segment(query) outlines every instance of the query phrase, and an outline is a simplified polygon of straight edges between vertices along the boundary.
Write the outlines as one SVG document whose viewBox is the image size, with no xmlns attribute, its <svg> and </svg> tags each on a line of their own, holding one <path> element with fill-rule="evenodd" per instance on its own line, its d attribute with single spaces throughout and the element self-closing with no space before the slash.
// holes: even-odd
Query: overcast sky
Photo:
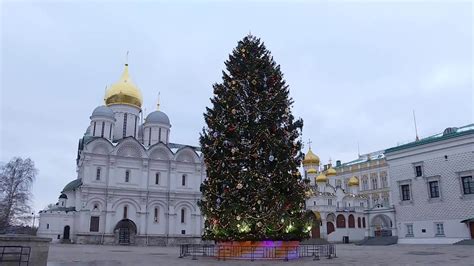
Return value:
<svg viewBox="0 0 474 266">
<path fill-rule="evenodd" d="M 325 164 L 329 159 L 347 161 L 357 158 L 357 142 L 362 153 L 388 148 L 415 139 L 412 110 L 416 111 L 419 135 L 423 137 L 442 131 L 446 127 L 467 125 L 473 122 L 473 63 L 472 42 L 473 6 L 467 1 L 454 3 L 420 2 L 416 4 L 405 2 L 374 3 L 366 2 L 287 2 L 210 2 L 204 3 L 136 2 L 60 1 L 37 3 L 2 1 L 0 161 L 8 162 L 12 156 L 32 157 L 40 171 L 33 189 L 36 212 L 56 200 L 63 186 L 76 177 L 75 161 L 78 141 L 86 130 L 92 110 L 103 103 L 104 87 L 118 81 L 128 49 L 131 76 L 142 92 L 147 114 L 155 109 L 157 93 L 161 91 L 161 110 L 167 113 L 172 123 L 171 142 L 197 145 L 199 133 L 204 124 L 203 113 L 212 95 L 212 84 L 221 81 L 221 71 L 230 52 L 249 31 L 263 40 L 284 73 L 294 101 L 293 114 L 304 119 L 304 141 L 311 137 L 313 150 Z"/>
</svg>

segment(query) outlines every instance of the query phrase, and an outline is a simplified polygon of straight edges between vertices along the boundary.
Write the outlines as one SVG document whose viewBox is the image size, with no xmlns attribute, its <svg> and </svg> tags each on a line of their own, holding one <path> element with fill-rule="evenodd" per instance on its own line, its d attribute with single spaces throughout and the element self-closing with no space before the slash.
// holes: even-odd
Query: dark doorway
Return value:
<svg viewBox="0 0 474 266">
<path fill-rule="evenodd" d="M 69 227 L 68 225 L 64 227 L 63 235 L 63 239 L 70 239 L 70 225 Z"/>
<path fill-rule="evenodd" d="M 128 219 L 121 219 L 123 220 L 119 221 L 115 227 L 114 232 L 116 232 L 116 243 L 121 244 L 133 244 L 133 240 L 137 232 L 137 228 L 134 222 Z"/>
<path fill-rule="evenodd" d="M 311 231 L 311 234 L 312 238 L 320 238 L 320 222 L 316 220 L 313 223 Z"/>
</svg>

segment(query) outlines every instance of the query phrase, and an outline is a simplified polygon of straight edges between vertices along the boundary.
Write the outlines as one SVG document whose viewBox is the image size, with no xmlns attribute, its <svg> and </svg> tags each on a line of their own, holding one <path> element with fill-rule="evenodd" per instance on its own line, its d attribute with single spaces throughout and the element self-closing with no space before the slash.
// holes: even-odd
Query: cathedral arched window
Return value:
<svg viewBox="0 0 474 266">
<path fill-rule="evenodd" d="M 129 182 L 130 180 L 130 170 L 126 170 L 125 175 L 125 182 Z"/>
<path fill-rule="evenodd" d="M 100 180 L 101 178 L 101 169 L 99 166 L 96 170 L 96 180 Z"/>
<path fill-rule="evenodd" d="M 357 222 L 358 228 L 361 228 L 361 219 L 362 218 L 358 217 Z"/>
<path fill-rule="evenodd" d="M 353 215 L 351 213 L 348 218 L 348 227 L 351 228 L 355 228 L 355 219 Z"/>
<path fill-rule="evenodd" d="M 186 174 L 183 174 L 182 177 L 182 186 L 186 186 L 186 176 L 187 178 Z"/>
<path fill-rule="evenodd" d="M 104 136 L 105 122 L 102 122 L 101 135 L 101 137 L 105 137 Z"/>
<path fill-rule="evenodd" d="M 128 217 L 128 206 L 124 206 L 123 211 L 123 219 L 127 219 Z"/>
<path fill-rule="evenodd" d="M 185 223 L 185 210 L 183 207 L 181 210 L 181 223 Z"/>
<path fill-rule="evenodd" d="M 160 174 L 161 173 L 157 172 L 155 174 L 155 184 L 158 185 L 159 185 L 160 181 L 159 183 L 160 179 Z"/>
<path fill-rule="evenodd" d="M 362 221 L 363 228 L 366 228 L 366 224 L 365 217 L 364 218 L 363 216 Z"/>
<path fill-rule="evenodd" d="M 154 222 L 157 223 L 159 222 L 159 209 L 160 208 L 156 207 L 154 209 Z"/>
<path fill-rule="evenodd" d="M 346 226 L 345 218 L 344 215 L 340 214 L 339 214 L 336 219 L 336 224 L 337 228 L 345 228 Z"/>
</svg>

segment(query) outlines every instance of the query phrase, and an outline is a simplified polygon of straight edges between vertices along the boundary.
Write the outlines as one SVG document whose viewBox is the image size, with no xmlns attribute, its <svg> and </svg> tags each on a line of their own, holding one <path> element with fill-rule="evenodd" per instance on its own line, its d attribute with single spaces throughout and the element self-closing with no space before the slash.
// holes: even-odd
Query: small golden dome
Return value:
<svg viewBox="0 0 474 266">
<path fill-rule="evenodd" d="M 315 174 L 319 172 L 315 169 L 313 168 L 311 168 L 306 172 L 309 174 Z"/>
<path fill-rule="evenodd" d="M 327 168 L 326 174 L 328 177 L 331 176 L 335 176 L 337 173 L 335 169 L 331 167 L 328 169 Z"/>
<path fill-rule="evenodd" d="M 321 173 L 321 174 L 317 176 L 315 180 L 316 180 L 317 183 L 322 182 L 326 183 L 328 180 L 327 176 L 323 173 Z"/>
<path fill-rule="evenodd" d="M 350 178 L 348 184 L 350 186 L 359 186 L 359 181 L 357 177 L 354 176 Z"/>
<path fill-rule="evenodd" d="M 320 160 L 319 157 L 312 152 L 311 148 L 310 147 L 306 155 L 305 156 L 303 161 L 303 165 L 318 165 L 320 164 Z"/>
<path fill-rule="evenodd" d="M 125 68 L 119 81 L 111 86 L 106 92 L 104 99 L 107 106 L 114 104 L 125 104 L 135 106 L 141 109 L 142 102 L 143 102 L 141 93 L 139 89 L 134 85 L 129 76 L 128 68 L 128 64 L 125 64 Z"/>
</svg>

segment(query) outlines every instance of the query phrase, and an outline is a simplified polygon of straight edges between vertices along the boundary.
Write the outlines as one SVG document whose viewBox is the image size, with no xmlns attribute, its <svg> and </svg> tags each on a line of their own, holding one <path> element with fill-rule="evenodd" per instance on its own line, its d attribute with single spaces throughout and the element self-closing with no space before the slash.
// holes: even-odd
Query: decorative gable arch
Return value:
<svg viewBox="0 0 474 266">
<path fill-rule="evenodd" d="M 113 153 L 115 155 L 125 157 L 142 158 L 147 157 L 146 152 L 142 145 L 135 139 L 130 137 L 124 139 L 118 144 Z"/>
<path fill-rule="evenodd" d="M 181 162 L 199 163 L 200 162 L 200 158 L 198 155 L 192 148 L 188 147 L 183 147 L 176 152 L 175 156 L 175 160 Z"/>
<path fill-rule="evenodd" d="M 170 149 L 164 144 L 160 142 L 150 147 L 148 151 L 148 156 L 150 159 L 161 160 L 169 160 L 173 159 L 174 155 Z"/>
</svg>

